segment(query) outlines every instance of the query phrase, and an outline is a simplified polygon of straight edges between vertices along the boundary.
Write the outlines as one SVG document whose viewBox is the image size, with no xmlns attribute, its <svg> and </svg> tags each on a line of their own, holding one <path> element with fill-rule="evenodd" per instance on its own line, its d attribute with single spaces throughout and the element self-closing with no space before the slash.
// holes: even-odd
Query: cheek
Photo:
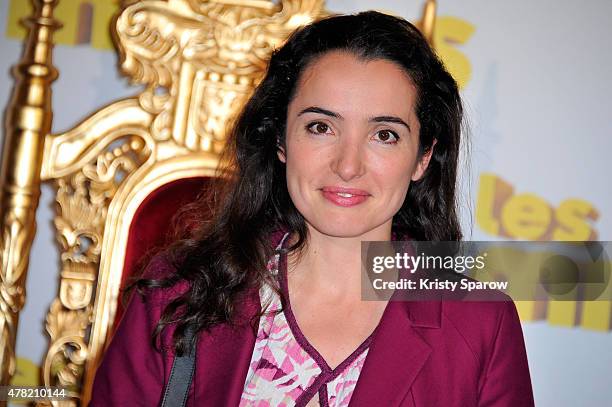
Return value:
<svg viewBox="0 0 612 407">
<path fill-rule="evenodd" d="M 404 156 L 395 160 L 385 160 L 381 162 L 375 167 L 370 169 L 376 179 L 376 183 L 379 185 L 389 204 L 395 206 L 399 205 L 398 210 L 404 200 L 411 180 L 411 176 L 414 169 L 414 161 L 408 159 Z"/>
<path fill-rule="evenodd" d="M 287 175 L 288 189 L 294 199 L 295 199 L 294 193 L 298 192 L 304 184 L 316 176 L 319 172 L 312 163 L 315 163 L 321 161 L 314 159 L 313 153 L 302 146 L 289 143 L 287 146 L 286 167 Z"/>
<path fill-rule="evenodd" d="M 389 190 L 389 194 L 393 203 L 398 211 L 404 201 L 411 181 L 410 177 L 406 174 L 402 174 L 393 185 L 388 186 Z"/>
<path fill-rule="evenodd" d="M 300 178 L 309 177 L 319 172 L 321 170 L 314 167 L 319 167 L 324 160 L 324 156 L 321 151 L 306 140 L 299 137 L 290 137 L 286 144 L 287 148 L 286 162 L 287 166 L 287 174 L 288 178 Z"/>
</svg>

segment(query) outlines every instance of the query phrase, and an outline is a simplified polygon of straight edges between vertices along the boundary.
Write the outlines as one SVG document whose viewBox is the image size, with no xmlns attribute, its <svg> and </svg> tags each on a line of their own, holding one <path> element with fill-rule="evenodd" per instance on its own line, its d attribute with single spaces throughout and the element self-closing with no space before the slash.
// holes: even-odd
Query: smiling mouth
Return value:
<svg viewBox="0 0 612 407">
<path fill-rule="evenodd" d="M 364 190 L 354 188 L 350 188 L 330 186 L 320 188 L 323 192 L 328 193 L 332 193 L 347 197 L 354 196 L 370 196 L 370 193 Z"/>
<path fill-rule="evenodd" d="M 350 207 L 361 204 L 369 198 L 370 194 L 366 191 L 361 190 L 337 187 L 325 187 L 321 189 L 323 197 L 335 205 L 343 207 Z"/>
</svg>

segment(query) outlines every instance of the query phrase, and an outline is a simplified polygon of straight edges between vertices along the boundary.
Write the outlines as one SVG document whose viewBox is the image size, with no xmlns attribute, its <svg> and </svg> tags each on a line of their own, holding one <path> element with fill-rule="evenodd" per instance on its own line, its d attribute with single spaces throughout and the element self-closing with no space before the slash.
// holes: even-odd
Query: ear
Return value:
<svg viewBox="0 0 612 407">
<path fill-rule="evenodd" d="M 437 139 L 434 139 L 431 147 L 421 158 L 417 164 L 412 176 L 411 181 L 418 181 L 422 177 L 426 170 L 428 166 L 435 146 L 437 142 Z"/>
<path fill-rule="evenodd" d="M 284 147 L 278 142 L 277 143 L 277 155 L 280 161 L 284 163 L 286 163 L 286 155 Z"/>
</svg>

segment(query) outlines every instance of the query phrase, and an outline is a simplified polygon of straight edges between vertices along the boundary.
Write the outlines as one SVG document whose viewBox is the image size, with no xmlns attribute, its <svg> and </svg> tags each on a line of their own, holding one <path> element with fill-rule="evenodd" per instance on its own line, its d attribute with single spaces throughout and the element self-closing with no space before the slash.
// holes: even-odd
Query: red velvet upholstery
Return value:
<svg viewBox="0 0 612 407">
<path fill-rule="evenodd" d="M 144 264 L 149 258 L 149 254 L 155 249 L 163 246 L 168 242 L 171 223 L 171 219 L 180 207 L 195 200 L 197 196 L 209 182 L 211 178 L 203 177 L 193 177 L 179 180 L 163 185 L 151 193 L 139 207 L 130 226 L 121 285 L 122 293 L 124 287 L 131 281 L 135 274 L 141 271 Z M 123 302 L 121 296 L 118 302 L 114 326 L 115 328 L 123 313 Z"/>
</svg>

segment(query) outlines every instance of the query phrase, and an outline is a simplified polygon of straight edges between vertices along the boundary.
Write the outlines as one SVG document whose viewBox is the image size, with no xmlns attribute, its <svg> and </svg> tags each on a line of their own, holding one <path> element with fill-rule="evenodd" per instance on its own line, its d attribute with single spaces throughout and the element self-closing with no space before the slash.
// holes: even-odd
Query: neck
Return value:
<svg viewBox="0 0 612 407">
<path fill-rule="evenodd" d="M 289 256 L 288 270 L 296 287 L 329 299 L 334 299 L 339 302 L 361 300 L 361 241 L 389 241 L 391 236 L 391 227 L 390 223 L 358 237 L 334 237 L 321 233 L 309 225 L 309 238 L 307 243 L 300 255 Z"/>
</svg>

